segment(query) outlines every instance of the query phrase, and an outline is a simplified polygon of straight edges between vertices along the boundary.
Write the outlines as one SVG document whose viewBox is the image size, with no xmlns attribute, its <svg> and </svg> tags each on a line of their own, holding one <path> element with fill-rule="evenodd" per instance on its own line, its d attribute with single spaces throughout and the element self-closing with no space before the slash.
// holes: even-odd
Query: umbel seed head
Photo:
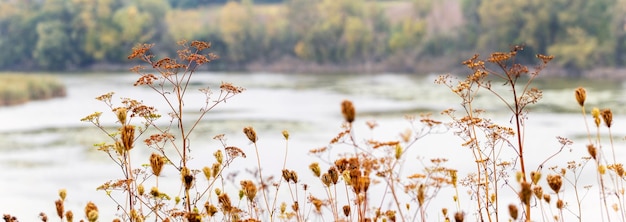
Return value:
<svg viewBox="0 0 626 222">
<path fill-rule="evenodd" d="M 243 130 L 244 133 L 247 137 L 252 143 L 256 143 L 257 139 L 257 137 L 256 132 L 253 127 L 249 126 L 247 128 L 246 126 Z"/>
<path fill-rule="evenodd" d="M 344 100 L 341 105 L 341 110 L 345 120 L 347 120 L 345 121 L 351 123 L 354 121 L 355 117 L 355 109 L 351 101 L 347 100 Z"/>
<path fill-rule="evenodd" d="M 580 106 L 584 106 L 584 103 L 586 99 L 586 90 L 584 88 L 580 87 L 575 90 L 575 97 Z"/>
<path fill-rule="evenodd" d="M 609 109 L 603 109 L 601 112 L 602 119 L 604 120 L 606 126 L 609 128 L 612 126 L 612 111 Z"/>
</svg>

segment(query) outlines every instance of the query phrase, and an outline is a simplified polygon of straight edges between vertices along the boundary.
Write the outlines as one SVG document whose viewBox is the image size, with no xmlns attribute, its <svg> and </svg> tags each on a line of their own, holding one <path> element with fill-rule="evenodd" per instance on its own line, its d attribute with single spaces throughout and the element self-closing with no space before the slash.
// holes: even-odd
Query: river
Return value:
<svg viewBox="0 0 626 222">
<path fill-rule="evenodd" d="M 259 135 L 259 148 L 264 171 L 279 177 L 286 143 L 280 132 L 287 129 L 290 133 L 287 168 L 296 169 L 304 180 L 309 179 L 308 164 L 319 159 L 308 154 L 308 150 L 325 146 L 341 129 L 342 117 L 339 104 L 345 99 L 352 100 L 358 113 L 355 125 L 360 136 L 387 139 L 398 139 L 398 134 L 411 126 L 404 115 L 418 115 L 427 112 L 432 113 L 434 119 L 445 121 L 450 120 L 438 112 L 451 107 L 458 107 L 460 100 L 446 87 L 434 84 L 435 75 L 419 76 L 399 74 L 357 75 L 307 75 L 260 73 L 197 73 L 193 80 L 191 88 L 206 87 L 217 90 L 221 82 L 230 82 L 247 90 L 213 109 L 199 126 L 192 138 L 195 166 L 199 168 L 213 161 L 212 152 L 221 146 L 212 137 L 224 133 L 230 145 L 239 146 L 249 155 L 246 161 L 237 164 L 243 169 L 256 167 L 254 148 L 244 137 L 242 129 L 247 126 L 255 127 Z M 168 110 L 157 95 L 147 87 L 133 87 L 137 76 L 132 74 L 90 74 L 59 75 L 67 87 L 68 97 L 30 103 L 18 106 L 0 108 L 0 213 L 9 213 L 16 216 L 22 221 L 35 221 L 42 210 L 54 219 L 54 200 L 58 199 L 57 191 L 64 187 L 68 192 L 66 208 L 82 219 L 83 206 L 90 200 L 100 207 L 101 221 L 110 221 L 115 208 L 114 202 L 101 191 L 96 191 L 96 187 L 109 180 L 119 178 L 122 172 L 104 154 L 95 150 L 93 144 L 106 141 L 106 136 L 98 129 L 80 119 L 96 111 L 103 111 L 106 116 L 107 107 L 93 98 L 114 90 L 114 98 L 128 97 L 142 100 L 146 104 L 153 105 L 159 110 Z M 544 99 L 532 106 L 526 127 L 526 139 L 527 155 L 534 157 L 527 164 L 533 170 L 548 156 L 558 150 L 557 136 L 569 137 L 576 142 L 546 164 L 563 166 L 567 161 L 577 160 L 586 155 L 584 123 L 573 93 L 574 88 L 582 86 L 588 89 L 588 107 L 613 108 L 615 126 L 613 131 L 619 159 L 626 157 L 623 138 L 626 133 L 626 127 L 620 127 L 625 121 L 626 99 L 623 95 L 626 87 L 623 82 L 555 79 L 541 80 L 537 84 L 543 91 Z M 449 158 L 448 167 L 471 170 L 474 165 L 468 150 L 460 147 L 461 141 L 443 129 L 419 140 L 409 158 L 410 162 L 419 156 L 425 160 L 438 157 Z M 476 105 L 486 109 L 493 118 L 502 124 L 508 124 L 511 116 L 497 99 L 487 94 L 477 97 Z M 199 92 L 191 90 L 185 103 L 185 109 L 196 114 L 205 100 Z M 593 200 L 597 190 L 589 192 L 587 209 L 598 210 L 598 201 Z M 595 184 L 595 174 L 585 173 L 581 185 Z M 376 120 L 380 127 L 370 133 L 364 123 L 369 120 Z M 114 125 L 114 117 L 110 115 L 103 120 L 105 124 Z M 148 156 L 151 152 L 137 147 L 138 154 Z M 429 218 L 439 218 L 438 211 L 434 209 Z M 434 200 L 431 209 L 445 205 Z M 590 220 L 598 214 L 585 213 Z M 573 210 L 575 205 L 570 197 L 569 205 Z M 466 198 L 469 207 L 474 203 Z M 165 178 L 176 176 L 171 172 Z M 544 175 L 550 172 L 544 168 Z"/>
</svg>

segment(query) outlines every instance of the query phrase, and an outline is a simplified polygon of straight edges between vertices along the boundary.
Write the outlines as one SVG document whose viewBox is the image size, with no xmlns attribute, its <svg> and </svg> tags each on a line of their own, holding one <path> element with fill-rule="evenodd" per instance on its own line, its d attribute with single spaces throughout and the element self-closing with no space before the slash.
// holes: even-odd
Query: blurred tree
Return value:
<svg viewBox="0 0 626 222">
<path fill-rule="evenodd" d="M 37 36 L 36 27 L 37 23 L 36 16 L 37 9 L 35 5 L 20 1 L 1 1 L 0 6 L 0 68 L 10 69 L 33 68 L 32 53 L 35 46 L 33 43 L 37 41 Z"/>
</svg>

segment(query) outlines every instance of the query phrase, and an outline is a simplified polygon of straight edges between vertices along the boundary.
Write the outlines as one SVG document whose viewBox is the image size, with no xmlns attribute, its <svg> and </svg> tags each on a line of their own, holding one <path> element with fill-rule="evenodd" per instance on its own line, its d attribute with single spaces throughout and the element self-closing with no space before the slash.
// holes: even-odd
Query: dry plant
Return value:
<svg viewBox="0 0 626 222">
<path fill-rule="evenodd" d="M 476 55 L 462 63 L 472 71 L 466 79 L 456 81 L 449 75 L 440 76 L 436 83 L 448 86 L 461 100 L 462 113 L 459 117 L 454 109 L 445 110 L 443 114 L 450 116 L 452 121 L 449 125 L 464 142 L 462 146 L 467 147 L 473 156 L 476 164 L 476 171 L 463 180 L 465 185 L 469 187 L 478 208 L 477 220 L 484 221 L 498 221 L 502 211 L 499 196 L 501 188 L 505 187 L 516 192 L 519 197 L 519 203 L 508 206 L 511 219 L 517 220 L 520 212 L 517 206 L 522 205 L 523 220 L 531 220 L 531 196 L 534 179 L 532 181 L 528 179 L 530 172 L 527 171 L 524 141 L 525 137 L 524 122 L 527 118 L 528 106 L 537 102 L 542 96 L 542 92 L 538 89 L 530 87 L 533 81 L 553 57 L 542 55 L 536 55 L 542 61 L 531 71 L 527 66 L 517 63 L 515 59 L 518 53 L 524 49 L 520 46 L 515 46 L 508 52 L 495 52 L 485 59 L 481 59 Z M 486 111 L 475 104 L 475 100 L 480 96 L 481 91 L 487 91 L 503 104 L 512 115 L 511 120 L 513 126 L 499 125 L 487 117 L 483 117 Z M 508 183 L 509 173 L 513 169 L 517 170 L 516 179 L 519 184 L 517 188 Z M 507 90 L 493 84 L 503 84 Z M 540 175 L 540 172 L 533 172 L 534 175 Z M 512 157 L 505 154 L 513 153 Z"/>
<path fill-rule="evenodd" d="M 553 57 L 537 54 L 540 63 L 532 70 L 514 60 L 523 47 L 514 47 L 510 52 L 497 52 L 482 60 L 476 55 L 463 63 L 472 71 L 465 80 L 457 80 L 448 74 L 435 81 L 450 88 L 461 100 L 461 112 L 447 109 L 441 113 L 451 118 L 449 124 L 433 119 L 430 114 L 406 117 L 409 128 L 398 132 L 395 138 L 380 137 L 375 133 L 379 126 L 375 121 L 358 121 L 355 105 L 347 99 L 339 105 L 343 118 L 340 130 L 324 147 L 309 150 L 309 154 L 318 161 L 310 163 L 308 167 L 316 181 L 303 181 L 296 171 L 287 168 L 289 145 L 289 131 L 281 132 L 286 144 L 281 172 L 265 172 L 262 168 L 261 150 L 256 130 L 251 126 L 243 128 L 243 133 L 254 148 L 256 165 L 252 178 L 240 179 L 230 170 L 241 171 L 233 166 L 233 160 L 248 157 L 240 148 L 227 145 L 224 133 L 214 137 L 223 147 L 213 152 L 214 162 L 198 169 L 190 167 L 193 145 L 189 136 L 206 114 L 215 107 L 245 90 L 223 82 L 216 97 L 208 87 L 199 90 L 206 98 L 198 116 L 191 118 L 184 109 L 186 95 L 191 78 L 198 67 L 215 59 L 215 54 L 200 54 L 211 46 L 208 42 L 180 42 L 177 59 L 167 58 L 157 59 L 150 52 L 151 45 L 141 45 L 135 48 L 129 59 L 142 59 L 149 67 L 138 66 L 132 69 L 140 76 L 134 85 L 148 87 L 160 96 L 168 108 L 166 124 L 156 123 L 161 117 L 155 108 L 129 98 L 121 98 L 121 105 L 115 105 L 112 92 L 96 98 L 105 103 L 117 120 L 117 130 L 112 131 L 100 122 L 101 112 L 97 112 L 82 119 L 101 129 L 112 140 L 97 145 L 120 169 L 122 178 L 107 182 L 98 188 L 105 191 L 118 206 L 118 221 L 311 221 L 435 221 L 464 221 L 471 216 L 476 221 L 565 221 L 568 213 L 582 221 L 584 211 L 581 204 L 593 186 L 579 183 L 585 168 L 591 160 L 595 163 L 603 221 L 609 221 L 617 215 L 621 221 L 626 221 L 623 165 L 617 162 L 612 137 L 613 114 L 609 109 L 601 110 L 594 108 L 591 112 L 597 131 L 594 136 L 586 123 L 586 92 L 583 88 L 575 89 L 575 98 L 581 107 L 588 134 L 587 156 L 563 166 L 543 167 L 552 159 L 574 143 L 567 138 L 557 137 L 559 149 L 543 158 L 534 171 L 529 170 L 525 142 L 525 125 L 529 105 L 537 103 L 543 93 L 530 85 Z M 425 136 L 450 130 L 463 141 L 461 145 L 471 156 L 476 168 L 464 175 L 457 169 L 449 167 L 450 159 L 460 157 L 426 158 L 412 156 L 415 145 Z M 488 117 L 488 110 L 478 107 L 476 100 L 485 93 L 494 96 L 511 114 L 510 124 L 499 124 Z M 57 217 L 65 221 L 72 221 L 75 215 L 64 207 L 66 191 L 62 189 L 55 204 Z M 158 183 L 167 167 L 177 173 L 178 192 L 169 190 Z M 453 193 L 452 203 L 443 203 L 449 207 L 433 210 L 429 208 L 444 190 Z M 84 210 L 87 221 L 97 221 L 100 214 L 96 205 L 89 201 Z M 608 131 L 611 156 L 602 148 L 601 133 L 603 121 Z M 370 137 L 358 135 L 357 124 L 362 124 L 371 131 Z M 570 204 L 564 190 L 572 187 L 576 204 Z M 136 151 L 138 146 L 150 149 L 151 155 Z M 463 187 L 467 188 L 469 200 L 464 200 L 461 195 Z M 4 221 L 18 221 L 13 215 L 5 214 Z M 469 201 L 476 211 L 465 209 L 464 201 Z M 47 214 L 41 213 L 41 221 L 48 221 Z M 516 199 L 505 199 L 506 194 L 514 194 Z M 232 187 L 238 188 L 238 194 L 232 194 Z"/>
<path fill-rule="evenodd" d="M 112 142 L 97 144 L 98 149 L 105 152 L 120 168 L 124 178 L 110 181 L 97 188 L 103 190 L 116 202 L 121 212 L 121 219 L 125 221 L 143 221 L 150 217 L 161 222 L 183 217 L 185 221 L 200 221 L 203 216 L 214 214 L 215 206 L 209 200 L 216 183 L 223 183 L 221 173 L 223 168 L 228 166 L 235 158 L 246 155 L 238 148 L 224 146 L 224 151 L 219 150 L 214 153 L 216 163 L 201 169 L 191 169 L 188 164 L 191 159 L 192 145 L 189 136 L 207 113 L 219 104 L 245 90 L 229 83 L 222 83 L 216 97 L 208 86 L 199 90 L 206 98 L 197 118 L 193 119 L 184 108 L 185 96 L 188 92 L 190 80 L 198 67 L 217 58 L 214 54 L 201 54 L 211 47 L 209 43 L 200 41 L 187 42 L 181 41 L 177 59 L 167 57 L 159 59 L 149 52 L 153 45 L 145 44 L 135 47 L 128 59 L 139 59 L 148 64 L 152 71 L 146 71 L 146 66 L 137 66 L 131 69 L 140 76 L 134 85 L 148 87 L 161 96 L 168 108 L 169 123 L 164 126 L 155 123 L 161 116 L 153 106 L 144 105 L 141 101 L 123 97 L 119 107 L 114 104 L 112 92 L 95 98 L 105 103 L 116 117 L 119 127 L 117 131 L 111 132 L 100 122 L 101 111 L 81 119 L 92 123 L 106 133 Z M 176 194 L 170 194 L 160 191 L 159 180 L 163 167 L 172 166 L 179 174 L 181 190 Z M 154 152 L 147 158 L 149 165 L 142 165 L 131 163 L 134 148 L 140 144 L 135 143 L 150 129 L 155 132 L 140 142 Z M 222 208 L 232 217 L 237 217 L 239 212 L 224 200 L 229 197 L 215 191 Z M 198 176 L 201 171 L 207 180 L 206 188 L 198 188 Z M 125 194 L 124 200 L 115 199 L 111 191 L 119 191 Z M 255 184 L 242 183 L 248 190 Z M 247 195 L 253 195 L 251 190 Z M 228 156 L 224 158 L 223 152 Z"/>
</svg>

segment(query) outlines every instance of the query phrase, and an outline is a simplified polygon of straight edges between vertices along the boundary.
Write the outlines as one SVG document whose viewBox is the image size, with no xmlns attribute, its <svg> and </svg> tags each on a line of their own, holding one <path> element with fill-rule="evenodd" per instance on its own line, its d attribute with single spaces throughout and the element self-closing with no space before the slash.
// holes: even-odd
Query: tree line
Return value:
<svg viewBox="0 0 626 222">
<path fill-rule="evenodd" d="M 531 61 L 531 55 L 538 53 L 554 55 L 556 64 L 569 70 L 582 70 L 600 67 L 620 67 L 626 65 L 626 0 L 550 0 L 417 0 L 395 1 L 353 0 L 231 0 L 66 0 L 26 1 L 0 0 L 0 70 L 57 70 L 80 69 L 98 64 L 127 64 L 126 55 L 136 43 L 158 43 L 157 54 L 173 54 L 176 48 L 168 46 L 180 39 L 211 41 L 213 52 L 221 56 L 215 68 L 243 68 L 250 64 L 266 64 L 279 63 L 286 58 L 310 64 L 344 66 L 371 64 L 394 70 L 414 71 L 417 61 L 460 61 L 472 52 L 507 51 L 511 45 L 525 45 L 527 53 L 518 59 Z"/>
</svg>

